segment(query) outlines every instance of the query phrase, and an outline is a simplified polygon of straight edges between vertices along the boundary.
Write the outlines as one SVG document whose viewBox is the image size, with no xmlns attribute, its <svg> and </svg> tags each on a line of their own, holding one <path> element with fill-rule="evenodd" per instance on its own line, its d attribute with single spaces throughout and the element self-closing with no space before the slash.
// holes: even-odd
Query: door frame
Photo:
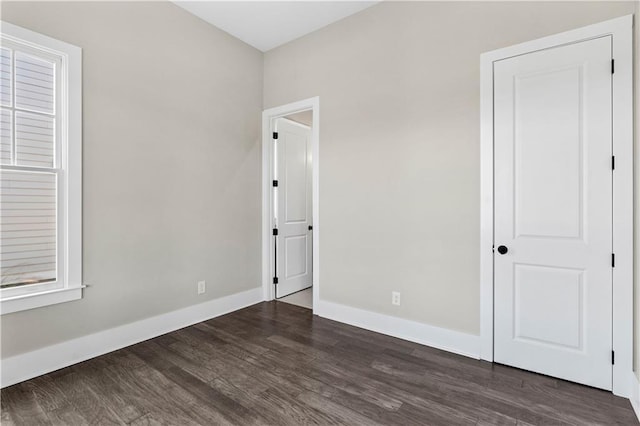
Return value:
<svg viewBox="0 0 640 426">
<path fill-rule="evenodd" d="M 480 285 L 480 359 L 493 362 L 494 356 L 494 133 L 494 109 L 493 64 L 497 61 L 537 51 L 611 35 L 613 57 L 615 61 L 615 72 L 613 76 L 613 154 L 615 158 L 615 169 L 613 183 L 613 252 L 615 256 L 615 266 L 612 271 L 613 285 L 613 340 L 612 345 L 615 355 L 612 378 L 612 390 L 615 395 L 629 397 L 631 393 L 631 378 L 633 370 L 633 248 L 633 216 L 633 80 L 633 15 L 627 15 L 604 22 L 481 54 L 480 62 L 481 80 L 480 96 L 481 112 L 481 162 Z"/>
<path fill-rule="evenodd" d="M 275 287 L 273 280 L 275 269 L 274 261 L 275 257 L 272 230 L 274 208 L 273 203 L 272 188 L 274 156 L 272 133 L 273 124 L 276 119 L 292 114 L 308 110 L 312 111 L 311 141 L 312 151 L 312 274 L 313 314 L 317 312 L 320 282 L 319 275 L 319 180 L 319 96 L 314 97 L 264 110 L 262 116 L 262 233 L 262 279 L 263 297 L 266 302 L 275 299 Z"/>
</svg>

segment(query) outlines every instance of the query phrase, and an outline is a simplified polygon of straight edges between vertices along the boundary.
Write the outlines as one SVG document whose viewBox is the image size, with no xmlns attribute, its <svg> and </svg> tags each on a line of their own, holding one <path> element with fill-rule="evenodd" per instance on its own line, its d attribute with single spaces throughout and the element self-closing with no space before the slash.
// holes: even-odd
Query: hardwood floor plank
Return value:
<svg viewBox="0 0 640 426">
<path fill-rule="evenodd" d="M 158 346 L 152 349 L 153 343 L 150 342 L 149 350 L 153 350 L 163 353 L 163 357 L 173 365 L 178 365 L 186 371 L 201 379 L 206 382 L 212 380 L 220 375 L 225 369 L 223 364 L 215 362 L 211 362 L 212 360 L 211 354 L 205 352 L 199 353 L 197 349 L 191 346 L 185 344 L 178 340 L 174 343 L 168 346 Z"/>
<path fill-rule="evenodd" d="M 378 420 L 364 416 L 353 410 L 335 402 L 328 398 L 313 392 L 304 392 L 298 396 L 298 400 L 302 401 L 307 405 L 321 412 L 327 413 L 331 413 L 332 417 L 338 418 L 341 424 L 358 425 L 368 425 L 372 426 L 383 425 Z"/>
<path fill-rule="evenodd" d="M 289 419 L 280 412 L 265 404 L 264 398 L 260 395 L 268 389 L 264 389 L 260 390 L 234 383 L 223 378 L 217 378 L 208 383 L 209 386 L 224 395 L 232 399 L 241 399 L 245 405 L 250 406 L 258 417 L 261 424 L 272 425 L 285 425 L 290 424 Z"/>
<path fill-rule="evenodd" d="M 91 423 L 84 417 L 80 413 L 72 404 L 68 403 L 47 412 L 47 414 L 50 424 L 55 425 L 61 426 L 74 425 L 90 425 Z"/>
<path fill-rule="evenodd" d="M 306 372 L 313 368 L 313 360 L 306 360 L 305 362 L 289 363 L 282 355 L 286 354 L 273 351 L 266 353 L 260 358 L 253 361 L 254 365 L 260 370 L 265 370 L 269 371 L 275 376 L 280 378 L 286 382 L 288 386 L 284 387 L 271 386 L 271 388 L 286 390 L 289 395 L 297 395 L 306 391 L 311 391 L 324 396 L 330 396 L 335 393 L 335 389 L 331 386 L 309 377 Z"/>
<path fill-rule="evenodd" d="M 37 401 L 38 405 L 46 412 L 54 410 L 62 406 L 67 406 L 67 400 L 64 394 L 57 385 L 53 376 L 44 375 L 24 383 L 25 388 L 33 394 L 33 398 Z"/>
<path fill-rule="evenodd" d="M 392 412 L 398 411 L 404 402 L 393 394 L 382 387 L 363 380 L 347 371 L 343 370 L 338 370 L 332 365 L 324 365 L 317 369 L 313 369 L 308 372 L 309 376 L 350 395 L 358 397 L 364 401 L 374 405 L 384 410 Z"/>
<path fill-rule="evenodd" d="M 106 369 L 107 373 L 120 383 L 127 396 L 129 402 L 147 414 L 153 414 L 148 418 L 159 419 L 168 424 L 191 425 L 214 424 L 230 425 L 231 423 L 214 410 L 208 410 L 207 406 L 203 406 L 182 388 L 169 380 L 156 370 L 148 366 L 136 368 L 115 365 Z"/>
<path fill-rule="evenodd" d="M 125 425 L 126 423 L 120 418 L 118 414 L 105 404 L 101 400 L 92 390 L 85 385 L 77 373 L 73 372 L 69 374 L 58 376 L 56 379 L 56 385 L 65 395 L 66 399 L 69 403 L 67 409 L 69 413 L 58 413 L 58 417 L 67 417 L 72 418 L 78 416 L 85 419 L 86 424 L 115 425 Z"/>
<path fill-rule="evenodd" d="M 567 423 L 580 423 L 586 413 L 592 421 L 602 424 L 614 421 L 618 421 L 624 424 L 633 424 L 635 417 L 629 410 L 607 403 L 594 397 L 589 398 L 579 394 L 557 390 L 554 394 L 554 398 L 549 398 L 549 388 L 542 385 L 525 383 L 522 387 L 518 388 L 511 387 L 504 383 L 490 383 L 489 388 L 493 391 L 501 392 L 522 401 L 545 406 L 555 417 L 565 419 Z"/>
<path fill-rule="evenodd" d="M 237 394 L 232 397 L 224 394 L 181 369 L 176 367 L 165 371 L 165 375 L 176 383 L 180 383 L 187 391 L 199 399 L 203 403 L 219 412 L 233 424 L 253 425 L 258 424 L 262 424 L 259 420 L 258 416 L 252 410 L 241 403 L 242 399 L 241 394 Z"/>
<path fill-rule="evenodd" d="M 211 334 L 222 340 L 225 344 L 237 346 L 238 347 L 253 355 L 260 355 L 269 350 L 268 349 L 232 334 L 212 325 L 204 323 L 198 323 L 194 327 L 208 334 Z"/>
<path fill-rule="evenodd" d="M 267 405 L 274 408 L 286 416 L 293 425 L 336 425 L 343 424 L 335 413 L 322 410 L 318 410 L 298 399 L 297 397 L 293 398 L 289 395 L 277 389 L 269 389 L 260 395 Z"/>
<path fill-rule="evenodd" d="M 10 414 L 11 419 L 17 424 L 26 425 L 37 425 L 50 424 L 48 417 L 43 409 L 38 403 L 33 393 L 29 388 L 29 384 L 25 382 L 1 390 L 0 400 L 2 401 L 2 411 L 7 410 Z"/>
<path fill-rule="evenodd" d="M 450 407 L 461 409 L 465 408 L 474 411 L 481 407 L 486 408 L 493 412 L 516 418 L 523 418 L 538 424 L 550 424 L 558 421 L 554 418 L 546 416 L 527 407 L 516 407 L 499 395 L 493 398 L 488 395 L 486 388 L 479 386 L 474 387 L 472 383 L 466 382 L 459 383 L 446 381 L 437 376 L 426 376 L 404 371 L 395 367 L 391 364 L 375 361 L 372 367 L 385 377 L 389 384 L 389 377 L 394 385 L 416 393 L 430 401 L 439 401 L 442 405 L 454 404 Z"/>
<path fill-rule="evenodd" d="M 396 411 L 402 405 L 402 401 L 385 394 L 377 388 L 370 387 L 358 377 L 354 377 L 345 370 L 335 373 L 336 369 L 329 358 L 329 353 L 316 352 L 314 362 L 303 365 L 280 364 L 282 374 L 291 374 L 298 379 L 303 377 L 307 379 L 306 390 L 314 391 L 332 399 L 336 398 L 336 394 L 342 392 L 348 395 L 356 395 L 365 402 L 373 404 L 385 410 Z M 270 340 L 279 342 L 289 349 L 296 350 L 290 347 L 291 342 L 279 335 Z M 268 359 L 270 366 L 280 365 L 279 358 Z M 311 380 L 315 381 L 315 386 L 308 385 Z"/>
<path fill-rule="evenodd" d="M 118 415 L 125 423 L 129 423 L 134 420 L 142 416 L 146 413 L 137 406 L 132 404 L 124 388 L 116 381 L 111 376 L 108 372 L 104 371 L 104 367 L 95 369 L 91 368 L 79 368 L 76 371 L 81 381 L 99 397 L 102 402 L 114 412 L 118 413 Z"/>
<path fill-rule="evenodd" d="M 279 302 L 262 303 L 143 342 L 1 390 L 1 421 L 3 425 L 85 425 L 120 424 L 143 425 L 343 425 L 547 425 L 639 425 L 629 401 L 607 392 L 512 368 L 464 357 L 313 316 L 309 310 Z"/>
<path fill-rule="evenodd" d="M 149 413 L 135 419 L 128 424 L 134 426 L 163 426 L 171 424 L 167 422 L 167 419 L 161 419 L 157 418 L 155 414 Z"/>
<path fill-rule="evenodd" d="M 12 419 L 11 415 L 8 409 L 3 409 L 0 413 L 0 424 L 4 426 L 15 426 L 15 424 Z"/>
</svg>

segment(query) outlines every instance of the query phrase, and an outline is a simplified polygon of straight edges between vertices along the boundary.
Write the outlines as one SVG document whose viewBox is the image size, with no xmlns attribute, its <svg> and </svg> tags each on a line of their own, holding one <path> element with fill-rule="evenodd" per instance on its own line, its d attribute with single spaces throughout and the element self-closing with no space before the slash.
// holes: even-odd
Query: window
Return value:
<svg viewBox="0 0 640 426">
<path fill-rule="evenodd" d="M 1 21 L 0 39 L 0 312 L 4 314 L 82 298 L 81 269 L 81 49 L 77 47 Z"/>
</svg>

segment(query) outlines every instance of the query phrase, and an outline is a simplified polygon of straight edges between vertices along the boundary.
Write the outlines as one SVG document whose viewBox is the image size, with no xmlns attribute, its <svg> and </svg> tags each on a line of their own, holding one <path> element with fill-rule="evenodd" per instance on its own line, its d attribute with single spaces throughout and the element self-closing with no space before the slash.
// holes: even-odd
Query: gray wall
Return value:
<svg viewBox="0 0 640 426">
<path fill-rule="evenodd" d="M 13 3 L 1 2 L 1 19 L 83 47 L 84 156 L 83 227 L 84 281 L 90 283 L 83 300 L 1 316 L 2 358 L 260 286 L 260 118 L 262 106 L 262 53 L 167 2 Z M 196 281 L 207 280 L 207 294 L 196 296 Z"/>
<path fill-rule="evenodd" d="M 480 53 L 635 12 L 634 2 L 385 2 L 265 54 L 264 71 L 264 107 L 271 107 L 318 95 L 321 103 L 320 167 L 321 299 L 473 334 L 479 334 L 479 63 Z M 402 291 L 402 307 L 391 306 L 392 290 Z"/>
</svg>

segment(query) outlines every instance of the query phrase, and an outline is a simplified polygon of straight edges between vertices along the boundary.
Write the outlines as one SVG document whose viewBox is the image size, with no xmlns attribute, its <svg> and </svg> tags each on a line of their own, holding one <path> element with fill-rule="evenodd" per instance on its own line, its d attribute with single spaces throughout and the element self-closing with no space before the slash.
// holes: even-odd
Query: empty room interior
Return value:
<svg viewBox="0 0 640 426">
<path fill-rule="evenodd" d="M 640 424 L 640 231 L 640 145 L 640 59 L 640 1 L 0 1 L 0 396 L 2 425 L 636 425 Z"/>
</svg>

